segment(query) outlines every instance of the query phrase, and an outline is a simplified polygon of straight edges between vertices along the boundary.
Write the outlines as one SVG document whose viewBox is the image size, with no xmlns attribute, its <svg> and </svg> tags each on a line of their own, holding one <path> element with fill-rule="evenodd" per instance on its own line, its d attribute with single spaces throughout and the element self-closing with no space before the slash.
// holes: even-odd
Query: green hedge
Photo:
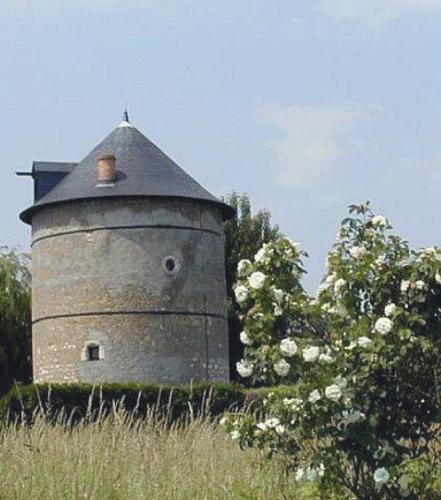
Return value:
<svg viewBox="0 0 441 500">
<path fill-rule="evenodd" d="M 296 392 L 295 387 L 285 386 L 273 388 L 248 389 L 236 384 L 204 384 L 171 386 L 163 385 L 124 384 L 105 384 L 98 386 L 83 384 L 67 384 L 15 386 L 0 399 L 0 418 L 12 420 L 24 418 L 30 422 L 39 410 L 54 419 L 62 411 L 74 421 L 87 417 L 92 418 L 101 413 L 109 413 L 114 405 L 118 405 L 125 410 L 144 418 L 149 411 L 159 415 L 164 415 L 174 420 L 184 416 L 207 414 L 214 416 L 241 408 L 245 405 L 251 405 L 258 409 L 262 400 L 268 392 L 278 392 L 292 396 Z"/>
<path fill-rule="evenodd" d="M 185 414 L 199 414 L 206 412 L 216 415 L 244 403 L 244 394 L 240 387 L 227 384 L 201 384 L 190 386 L 144 385 L 136 384 L 104 384 L 96 387 L 86 384 L 56 384 L 52 385 L 38 385 L 16 386 L 0 399 L 0 414 L 2 418 L 15 419 L 24 415 L 26 419 L 31 419 L 34 412 L 39 409 L 49 416 L 57 416 L 62 409 L 66 416 L 70 416 L 75 420 L 87 417 L 95 416 L 100 413 L 107 413 L 116 405 L 131 413 L 135 412 L 138 416 L 144 416 L 150 411 L 154 411 L 156 415 L 163 414 L 175 419 Z"/>
</svg>

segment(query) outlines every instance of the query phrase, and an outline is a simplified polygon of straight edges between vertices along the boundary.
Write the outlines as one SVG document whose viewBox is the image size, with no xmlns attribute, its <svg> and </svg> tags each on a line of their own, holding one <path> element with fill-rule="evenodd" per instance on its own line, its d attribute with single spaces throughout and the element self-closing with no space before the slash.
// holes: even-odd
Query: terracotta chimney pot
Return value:
<svg viewBox="0 0 441 500">
<path fill-rule="evenodd" d="M 98 157 L 96 165 L 97 167 L 97 180 L 99 184 L 107 184 L 115 182 L 117 172 L 116 167 L 116 157 L 111 154 L 105 154 Z"/>
</svg>

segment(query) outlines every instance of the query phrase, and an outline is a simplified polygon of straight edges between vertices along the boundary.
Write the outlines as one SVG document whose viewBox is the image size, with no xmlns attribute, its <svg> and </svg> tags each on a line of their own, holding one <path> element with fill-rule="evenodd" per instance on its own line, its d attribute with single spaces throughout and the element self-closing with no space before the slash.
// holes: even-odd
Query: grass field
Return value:
<svg viewBox="0 0 441 500">
<path fill-rule="evenodd" d="M 229 439 L 217 425 L 204 418 L 197 418 L 185 427 L 167 427 L 161 422 L 128 423 L 119 417 L 69 428 L 61 424 L 50 424 L 42 417 L 32 426 L 11 425 L 0 428 L 0 498 L 5 500 L 20 499 L 32 500 L 37 499 L 189 499 L 297 499 L 304 498 L 297 489 L 293 479 L 284 476 L 282 467 L 274 461 L 269 463 L 255 450 L 241 451 L 237 444 Z"/>
</svg>

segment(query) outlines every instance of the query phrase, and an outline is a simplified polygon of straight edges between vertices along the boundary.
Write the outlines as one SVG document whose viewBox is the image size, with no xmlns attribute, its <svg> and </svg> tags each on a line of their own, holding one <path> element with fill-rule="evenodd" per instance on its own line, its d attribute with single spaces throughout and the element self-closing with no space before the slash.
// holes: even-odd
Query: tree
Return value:
<svg viewBox="0 0 441 500">
<path fill-rule="evenodd" d="M 295 278 L 301 269 L 301 255 L 295 246 L 282 242 L 266 245 L 252 263 L 239 263 L 239 281 L 234 290 L 245 312 L 244 337 L 246 345 L 245 358 L 237 364 L 241 376 L 256 382 L 263 378 L 274 383 L 295 382 L 289 398 L 275 391 L 265 402 L 262 413 L 227 417 L 224 422 L 232 437 L 243 445 L 256 446 L 267 450 L 269 454 L 281 451 L 295 470 L 298 482 L 317 482 L 324 497 L 329 497 L 336 487 L 347 492 L 337 497 L 364 500 L 439 498 L 435 473 L 441 469 L 440 445 L 441 355 L 441 249 L 435 247 L 413 250 L 406 241 L 391 233 L 392 227 L 384 216 L 374 214 L 367 204 L 350 207 L 350 216 L 343 221 L 336 241 L 328 257 L 328 269 L 316 299 L 307 299 Z M 291 310 L 298 304 L 302 307 L 300 311 Z M 315 328 L 315 324 L 324 325 L 325 329 Z M 310 321 L 317 314 L 321 320 Z"/>
<path fill-rule="evenodd" d="M 237 211 L 235 216 L 225 224 L 225 262 L 228 308 L 228 320 L 230 355 L 230 373 L 233 380 L 237 379 L 236 362 L 240 360 L 243 354 L 243 345 L 240 341 L 239 336 L 242 329 L 242 322 L 240 318 L 240 309 L 234 297 L 233 286 L 237 279 L 237 266 L 240 260 L 247 259 L 251 260 L 264 243 L 277 240 L 280 236 L 279 226 L 271 224 L 271 213 L 267 210 L 260 210 L 256 215 L 252 214 L 249 195 L 232 192 L 223 200 Z"/>
<path fill-rule="evenodd" d="M 27 256 L 3 247 L 0 251 L 0 394 L 6 391 L 15 381 L 28 383 L 31 379 L 31 303 L 29 261 Z"/>
</svg>

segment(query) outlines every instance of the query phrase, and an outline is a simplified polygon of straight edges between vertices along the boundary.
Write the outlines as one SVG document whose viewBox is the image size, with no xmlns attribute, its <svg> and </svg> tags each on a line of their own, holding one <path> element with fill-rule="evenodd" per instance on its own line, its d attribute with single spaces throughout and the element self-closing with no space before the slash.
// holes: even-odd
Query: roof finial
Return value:
<svg viewBox="0 0 441 500">
<path fill-rule="evenodd" d="M 127 108 L 127 104 L 126 103 L 124 110 L 122 118 L 122 122 L 120 123 L 118 127 L 132 127 L 131 123 L 130 122 L 129 116 Z"/>
</svg>

